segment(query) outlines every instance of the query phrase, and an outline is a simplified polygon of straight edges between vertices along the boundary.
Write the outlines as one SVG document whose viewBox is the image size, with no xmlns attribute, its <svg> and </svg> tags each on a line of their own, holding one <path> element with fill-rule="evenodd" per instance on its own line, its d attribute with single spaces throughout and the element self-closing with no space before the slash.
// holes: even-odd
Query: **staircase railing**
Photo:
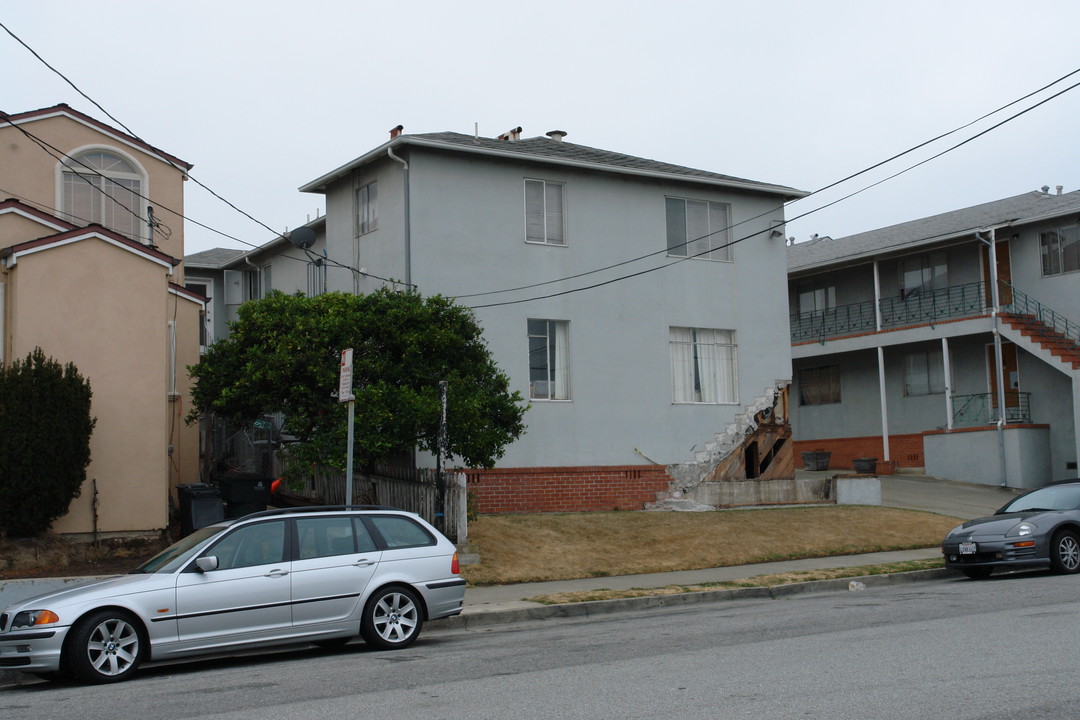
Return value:
<svg viewBox="0 0 1080 720">
<path fill-rule="evenodd" d="M 954 408 L 953 427 L 970 427 L 995 424 L 999 417 L 996 393 L 980 393 L 968 395 L 954 395 L 952 399 Z M 1005 396 L 1005 423 L 1031 423 L 1030 392 L 1006 391 Z"/>
<path fill-rule="evenodd" d="M 1062 337 L 1080 345 L 1080 326 L 1059 313 L 1045 306 L 1004 281 L 1000 281 L 1003 297 L 1007 297 L 1011 294 L 1011 302 L 1002 306 L 1006 312 L 1033 317 L 1043 325 Z"/>
</svg>

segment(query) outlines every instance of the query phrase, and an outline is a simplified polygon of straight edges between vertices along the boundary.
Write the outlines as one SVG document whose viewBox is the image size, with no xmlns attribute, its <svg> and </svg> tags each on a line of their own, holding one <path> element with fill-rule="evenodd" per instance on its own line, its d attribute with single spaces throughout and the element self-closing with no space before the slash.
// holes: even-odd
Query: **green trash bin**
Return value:
<svg viewBox="0 0 1080 720">
<path fill-rule="evenodd" d="M 230 473 L 217 476 L 216 482 L 221 492 L 221 496 L 225 501 L 225 518 L 236 518 L 256 512 L 266 510 L 270 500 L 273 478 L 261 475 Z"/>
</svg>

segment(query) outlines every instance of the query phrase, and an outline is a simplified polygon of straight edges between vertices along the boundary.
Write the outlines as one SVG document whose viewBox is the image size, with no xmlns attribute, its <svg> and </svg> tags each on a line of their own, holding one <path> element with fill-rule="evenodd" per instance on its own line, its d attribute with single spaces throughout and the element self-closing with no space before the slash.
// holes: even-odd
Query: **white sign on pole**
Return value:
<svg viewBox="0 0 1080 720">
<path fill-rule="evenodd" d="M 339 402 L 348 402 L 355 399 L 352 391 L 353 383 L 353 349 L 349 348 L 341 351 L 341 359 L 339 381 L 338 396 Z"/>
</svg>

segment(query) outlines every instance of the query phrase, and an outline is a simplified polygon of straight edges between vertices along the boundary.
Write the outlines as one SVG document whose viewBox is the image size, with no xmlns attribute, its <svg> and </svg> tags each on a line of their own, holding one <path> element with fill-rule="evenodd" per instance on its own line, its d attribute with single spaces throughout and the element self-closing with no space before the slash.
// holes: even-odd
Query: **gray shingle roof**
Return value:
<svg viewBox="0 0 1080 720">
<path fill-rule="evenodd" d="M 213 249 L 202 251 L 196 253 L 185 255 L 185 264 L 190 268 L 194 267 L 215 268 L 219 267 L 244 254 L 245 250 L 226 248 L 213 248 Z"/>
<path fill-rule="evenodd" d="M 1043 218 L 1080 212 L 1080 191 L 1056 195 L 1034 191 L 1020 195 L 836 239 L 828 238 L 788 246 L 787 255 L 789 273 L 837 264 L 845 264 L 909 248 L 914 248 L 973 233 L 977 230 L 1008 223 L 1019 224 Z"/>
<path fill-rule="evenodd" d="M 539 157 L 564 161 L 700 179 L 717 180 L 723 182 L 769 185 L 799 195 L 804 194 L 792 188 L 779 186 L 717 173 L 595 148 L 563 141 L 556 141 L 548 137 L 524 138 L 514 141 L 472 136 L 453 132 L 438 132 L 412 135 L 406 137 L 419 138 L 465 147 L 483 149 L 503 153 L 519 154 L 525 157 Z"/>
<path fill-rule="evenodd" d="M 701 182 L 735 187 L 781 195 L 786 198 L 802 197 L 808 193 L 790 187 L 740 178 L 557 140 L 547 137 L 524 138 L 517 140 L 504 140 L 476 136 L 453 132 L 437 132 L 402 135 L 354 160 L 301 187 L 302 192 L 324 192 L 327 186 L 355 169 L 377 158 L 385 158 L 387 147 L 414 145 L 498 156 L 516 156 L 533 161 L 589 168 L 603 171 L 682 179 L 692 182 Z"/>
</svg>

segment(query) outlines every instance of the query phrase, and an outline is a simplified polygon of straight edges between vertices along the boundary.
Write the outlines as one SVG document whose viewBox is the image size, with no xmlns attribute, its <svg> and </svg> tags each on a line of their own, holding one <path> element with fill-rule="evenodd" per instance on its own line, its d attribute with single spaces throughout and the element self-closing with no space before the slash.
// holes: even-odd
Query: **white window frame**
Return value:
<svg viewBox="0 0 1080 720">
<path fill-rule="evenodd" d="M 140 242 L 146 242 L 146 198 L 150 197 L 149 176 L 138 160 L 131 155 L 115 147 L 102 145 L 86 145 L 70 151 L 65 159 L 56 165 L 56 199 L 62 217 L 80 226 L 97 223 L 120 234 Z M 77 214 L 67 193 L 69 176 L 74 183 L 75 176 L 82 178 L 90 193 L 89 216 L 84 216 L 81 209 Z M 131 171 L 100 169 L 91 170 L 79 163 L 87 157 L 96 154 L 109 155 L 130 166 Z M 114 187 L 124 187 L 123 197 L 106 194 Z M 124 219 L 123 223 L 107 222 L 108 217 L 113 214 Z M 134 188 L 124 186 L 119 182 L 138 183 Z"/>
<path fill-rule="evenodd" d="M 738 404 L 737 338 L 735 330 L 685 327 L 669 327 L 669 342 L 672 376 L 672 395 L 674 404 Z"/>
<path fill-rule="evenodd" d="M 665 221 L 668 256 L 724 262 L 734 262 L 734 251 L 730 241 L 731 217 L 731 204 L 724 202 L 665 196 Z"/>
<path fill-rule="evenodd" d="M 566 213 L 565 183 L 533 178 L 524 178 L 525 237 L 526 243 L 563 247 L 567 246 L 565 217 Z"/>
<path fill-rule="evenodd" d="M 559 320 L 528 318 L 527 323 L 529 378 L 529 396 L 531 400 L 546 401 L 571 401 L 569 321 Z"/>
<path fill-rule="evenodd" d="M 949 384 L 945 377 L 943 350 L 939 349 L 931 350 L 908 352 L 904 354 L 903 363 L 903 391 L 905 397 L 918 397 L 932 395 L 944 394 Z"/>
<path fill-rule="evenodd" d="M 377 180 L 362 185 L 356 189 L 356 233 L 357 237 L 373 232 L 378 229 L 378 184 Z"/>
<path fill-rule="evenodd" d="M 1051 228 L 1039 233 L 1040 262 L 1042 277 L 1050 277 L 1080 271 L 1080 225 L 1075 224 Z"/>
</svg>

